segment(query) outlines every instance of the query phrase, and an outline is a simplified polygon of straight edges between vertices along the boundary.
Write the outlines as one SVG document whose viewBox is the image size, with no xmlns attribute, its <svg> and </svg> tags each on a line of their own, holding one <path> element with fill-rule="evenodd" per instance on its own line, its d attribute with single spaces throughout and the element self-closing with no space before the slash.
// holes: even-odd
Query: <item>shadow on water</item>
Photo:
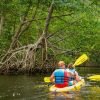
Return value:
<svg viewBox="0 0 100 100">
<path fill-rule="evenodd" d="M 86 83 L 86 85 L 79 91 L 63 93 L 50 93 L 48 89 L 49 89 L 50 85 L 49 87 L 48 84 L 44 83 L 43 80 L 43 76 L 24 76 L 26 75 L 18 76 L 0 76 L 0 100 L 100 100 L 100 81 L 91 81 L 86 79 L 87 77 L 87 76 L 96 74 L 100 74 L 99 69 L 100 71 L 100 69 L 95 67 L 93 68 L 86 68 L 88 67 L 84 68 L 85 67 L 79 68 L 78 66 L 77 71 L 79 72 L 81 76 L 85 77 Z"/>
</svg>

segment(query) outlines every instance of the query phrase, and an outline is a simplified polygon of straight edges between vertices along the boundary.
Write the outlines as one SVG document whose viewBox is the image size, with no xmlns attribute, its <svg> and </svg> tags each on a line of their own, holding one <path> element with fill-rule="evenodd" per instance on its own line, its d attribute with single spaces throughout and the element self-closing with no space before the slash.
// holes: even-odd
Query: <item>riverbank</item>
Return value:
<svg viewBox="0 0 100 100">
<path fill-rule="evenodd" d="M 4 69 L 0 69 L 0 73 L 1 75 L 5 75 L 16 74 L 14 75 L 19 74 L 27 74 L 31 75 L 36 74 L 47 74 L 52 72 L 56 69 L 54 68 L 35 68 L 28 70 L 29 69 L 22 70 L 24 69 L 19 69 L 15 67 L 15 68 Z"/>
<path fill-rule="evenodd" d="M 20 69 L 16 67 L 12 67 L 10 68 L 9 66 L 9 69 L 0 69 L 0 74 L 3 75 L 15 75 L 13 74 L 17 75 L 20 74 L 18 75 L 23 74 L 21 75 L 26 74 L 30 75 L 41 74 L 48 74 L 53 72 L 57 67 L 47 67 L 39 68 L 41 67 L 36 67 L 32 69 L 33 68 L 29 69 Z M 93 66 L 89 66 L 91 65 L 85 66 L 87 65 L 82 65 L 75 68 L 77 69 L 82 68 L 87 68 L 92 69 L 95 67 Z M 100 68 L 100 66 L 95 66 L 96 68 Z M 85 67 L 83 67 L 83 66 L 84 66 Z"/>
</svg>

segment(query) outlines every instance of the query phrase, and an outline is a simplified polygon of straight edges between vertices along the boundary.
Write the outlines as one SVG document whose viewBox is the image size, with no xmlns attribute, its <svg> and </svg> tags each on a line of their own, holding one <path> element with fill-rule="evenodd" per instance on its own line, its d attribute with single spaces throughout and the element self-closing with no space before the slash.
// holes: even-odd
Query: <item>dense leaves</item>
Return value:
<svg viewBox="0 0 100 100">
<path fill-rule="evenodd" d="M 48 32 L 48 37 L 47 35 L 48 43 L 48 53 L 52 55 L 53 54 L 55 55 L 55 59 L 58 60 L 64 60 L 67 62 L 73 61 L 76 57 L 82 53 L 87 53 L 90 57 L 90 62 L 94 63 L 99 64 L 100 60 L 100 30 L 99 32 L 100 26 L 100 20 L 99 16 L 100 10 L 100 4 L 99 0 L 53 0 L 54 4 L 54 9 L 53 13 Z M 33 21 L 31 25 L 21 34 L 19 39 L 18 40 L 18 47 L 29 44 L 33 44 L 40 36 L 42 33 L 44 29 L 45 21 L 48 13 L 48 9 L 51 3 L 51 0 L 3 0 L 0 4 L 0 26 L 2 30 L 0 30 L 1 31 L 0 35 L 0 56 L 4 55 L 5 53 L 8 49 L 12 40 L 13 35 L 15 34 L 16 30 L 24 18 L 24 21 L 26 22 L 31 20 L 34 20 Z M 32 17 L 35 12 L 36 10 L 36 14 L 34 18 L 35 19 L 32 19 Z M 24 17 L 25 15 L 26 15 L 25 20 Z"/>
</svg>

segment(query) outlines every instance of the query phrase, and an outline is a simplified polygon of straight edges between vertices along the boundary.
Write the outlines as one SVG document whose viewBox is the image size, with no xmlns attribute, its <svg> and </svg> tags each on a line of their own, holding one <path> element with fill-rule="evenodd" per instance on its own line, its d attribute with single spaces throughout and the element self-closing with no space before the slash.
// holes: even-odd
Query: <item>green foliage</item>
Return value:
<svg viewBox="0 0 100 100">
<path fill-rule="evenodd" d="M 55 46 L 63 50 L 57 50 L 54 48 L 52 47 L 47 49 L 49 50 L 51 50 L 47 52 L 52 53 L 51 51 L 53 51 L 53 53 L 61 53 L 61 51 L 71 50 L 72 51 L 77 51 L 81 53 L 85 52 L 89 54 L 92 59 L 91 58 L 91 62 L 99 63 L 100 61 L 98 58 L 100 58 L 100 41 L 100 30 L 99 32 L 100 26 L 100 17 L 99 19 L 100 5 L 99 0 L 53 0 L 54 2 L 54 7 L 53 16 L 60 16 L 58 17 L 53 17 L 51 20 L 48 32 L 49 34 L 47 35 L 54 34 L 53 36 L 48 39 L 49 42 Z M 2 0 L 2 1 L 0 4 L 0 14 L 0 18 L 2 14 L 3 17 L 4 15 L 4 20 L 3 29 L 2 33 L 0 37 L 0 54 L 1 54 L 5 53 L 7 49 L 8 49 L 12 39 L 12 37 L 16 31 L 16 30 L 18 27 L 21 20 L 26 13 L 27 8 L 28 9 L 29 5 L 30 7 L 26 20 L 30 20 L 32 17 L 32 15 L 35 11 L 37 6 L 38 6 L 36 16 L 35 18 L 36 20 L 32 22 L 31 26 L 20 36 L 19 41 L 22 45 L 26 45 L 30 43 L 34 43 L 39 37 L 41 35 L 44 28 L 45 22 L 45 18 L 47 17 L 49 5 L 50 7 L 51 0 Z M 61 59 L 67 62 L 74 61 L 75 57 L 76 56 L 70 53 L 71 54 L 65 55 L 58 55 L 57 58 L 59 60 Z M 66 15 L 67 16 L 62 16 L 62 15 Z"/>
</svg>

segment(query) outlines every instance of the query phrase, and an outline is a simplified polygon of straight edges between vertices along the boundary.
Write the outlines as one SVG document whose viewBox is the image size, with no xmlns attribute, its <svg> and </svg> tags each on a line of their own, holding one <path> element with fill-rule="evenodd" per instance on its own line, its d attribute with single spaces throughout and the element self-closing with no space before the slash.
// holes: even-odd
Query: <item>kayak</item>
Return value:
<svg viewBox="0 0 100 100">
<path fill-rule="evenodd" d="M 84 79 L 81 79 L 80 81 L 75 84 L 75 85 L 62 88 L 58 88 L 54 86 L 56 85 L 52 85 L 49 89 L 49 91 L 54 92 L 65 92 L 72 91 L 76 91 L 81 89 L 81 87 L 85 85 L 85 83 Z"/>
</svg>

